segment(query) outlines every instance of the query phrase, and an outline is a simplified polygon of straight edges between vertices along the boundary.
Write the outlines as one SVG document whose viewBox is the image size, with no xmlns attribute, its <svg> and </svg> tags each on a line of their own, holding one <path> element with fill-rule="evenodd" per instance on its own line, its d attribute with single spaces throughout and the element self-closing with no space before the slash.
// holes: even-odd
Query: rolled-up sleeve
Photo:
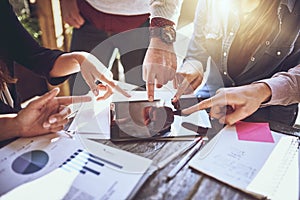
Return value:
<svg viewBox="0 0 300 200">
<path fill-rule="evenodd" d="M 181 8 L 183 0 L 150 0 L 150 8 L 151 18 L 157 17 L 161 17 L 169 20 L 173 22 L 177 25 L 178 19 L 180 15 Z"/>
<path fill-rule="evenodd" d="M 270 101 L 269 101 L 262 105 L 262 106 L 275 105 L 287 105 L 300 102 L 300 65 L 295 66 L 297 67 L 292 68 L 287 72 L 281 72 L 277 73 L 270 78 L 271 79 L 266 79 L 256 82 L 262 82 L 267 84 L 270 88 L 272 92 L 272 95 Z"/>
</svg>

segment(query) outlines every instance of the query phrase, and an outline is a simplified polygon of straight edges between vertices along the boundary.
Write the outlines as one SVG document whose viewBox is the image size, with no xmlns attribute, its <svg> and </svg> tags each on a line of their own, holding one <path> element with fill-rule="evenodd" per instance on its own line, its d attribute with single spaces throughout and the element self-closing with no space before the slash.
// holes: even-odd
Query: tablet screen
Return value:
<svg viewBox="0 0 300 200">
<path fill-rule="evenodd" d="M 161 137 L 168 134 L 170 131 L 171 124 L 174 122 L 174 117 L 172 108 L 161 105 L 161 102 L 157 100 L 152 102 L 146 101 L 120 102 L 111 103 L 111 140 L 123 140 L 134 139 L 139 140 L 152 139 L 157 137 Z"/>
<path fill-rule="evenodd" d="M 147 140 L 172 138 L 181 139 L 197 135 L 202 134 L 203 130 L 201 126 L 203 121 L 203 115 L 197 113 L 187 116 L 180 116 L 180 110 L 195 104 L 199 102 L 202 99 L 192 98 L 188 98 L 186 99 L 181 99 L 176 105 L 169 102 L 165 102 L 162 100 L 158 100 L 151 102 L 145 100 L 133 101 L 115 102 L 111 103 L 111 110 L 110 130 L 111 140 L 114 141 Z"/>
</svg>

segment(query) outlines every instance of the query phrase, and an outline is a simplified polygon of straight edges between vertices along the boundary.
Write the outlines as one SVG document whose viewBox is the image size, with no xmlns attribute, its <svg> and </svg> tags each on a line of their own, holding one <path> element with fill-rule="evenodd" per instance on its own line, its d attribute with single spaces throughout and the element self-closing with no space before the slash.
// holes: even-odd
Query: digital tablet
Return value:
<svg viewBox="0 0 300 200">
<path fill-rule="evenodd" d="M 194 137 L 199 135 L 196 131 L 192 131 L 188 130 L 182 131 L 179 126 L 181 126 L 183 121 L 181 116 L 174 107 L 179 107 L 182 109 L 192 104 L 186 102 L 189 100 L 178 101 L 183 105 L 173 105 L 172 107 L 171 101 L 169 105 L 165 105 L 165 103 L 160 100 L 156 100 L 152 102 L 142 100 L 140 101 L 134 101 L 112 102 L 110 108 L 110 131 L 111 141 L 130 141 L 147 140 L 170 139 L 193 139 Z M 176 133 L 176 129 L 179 130 L 185 134 L 178 134 L 178 131 Z M 199 100 L 192 99 L 189 101 L 197 101 Z M 193 119 L 190 121 L 194 121 L 198 119 Z M 193 102 L 194 104 L 197 102 Z"/>
</svg>

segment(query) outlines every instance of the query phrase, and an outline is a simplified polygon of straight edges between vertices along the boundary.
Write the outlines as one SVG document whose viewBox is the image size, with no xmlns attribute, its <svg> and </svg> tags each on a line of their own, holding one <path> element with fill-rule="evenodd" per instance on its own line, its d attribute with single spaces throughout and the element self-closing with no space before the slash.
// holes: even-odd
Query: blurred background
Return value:
<svg viewBox="0 0 300 200">
<path fill-rule="evenodd" d="M 65 23 L 62 18 L 60 4 L 60 0 L 10 0 L 10 2 L 13 6 L 16 13 L 20 21 L 27 30 L 42 46 L 53 49 L 59 49 L 65 51 L 69 51 L 69 47 L 72 33 L 72 27 Z M 42 94 L 52 88 L 44 79 L 34 75 L 26 69 L 16 65 L 16 75 L 18 79 L 17 85 L 22 101 L 25 101 L 31 98 Z M 182 12 L 179 20 L 178 29 L 192 23 L 197 0 L 185 0 L 183 5 Z M 70 95 L 68 80 L 66 82 L 60 85 L 61 92 L 60 95 Z M 112 70 L 118 70 L 121 66 L 117 66 L 120 62 L 113 62 L 115 66 L 112 67 Z M 192 34 L 191 30 L 189 34 Z"/>
<path fill-rule="evenodd" d="M 69 51 L 70 41 L 71 41 L 72 27 L 65 23 L 62 18 L 60 4 L 60 0 L 10 0 L 19 19 L 23 25 L 28 31 L 42 46 L 53 49 L 59 49 L 65 51 Z M 53 87 L 46 82 L 46 80 L 34 75 L 34 74 L 21 66 L 16 66 L 16 75 L 18 79 L 17 85 L 22 101 L 25 101 L 35 96 L 39 96 Z M 183 56 L 188 44 L 189 37 L 192 33 L 193 29 L 192 23 L 197 2 L 197 0 L 184 0 L 183 3 L 177 29 L 180 34 L 186 36 L 179 44 L 180 54 L 178 58 L 178 62 L 181 62 Z M 59 86 L 61 90 L 60 95 L 70 95 L 69 83 L 67 81 Z M 122 67 L 119 62 L 113 62 L 112 71 L 118 71 L 122 72 Z M 300 114 L 298 117 L 296 124 L 300 127 Z M 117 79 L 123 75 L 113 77 Z M 118 55 L 117 57 L 112 59 L 118 60 Z"/>
</svg>

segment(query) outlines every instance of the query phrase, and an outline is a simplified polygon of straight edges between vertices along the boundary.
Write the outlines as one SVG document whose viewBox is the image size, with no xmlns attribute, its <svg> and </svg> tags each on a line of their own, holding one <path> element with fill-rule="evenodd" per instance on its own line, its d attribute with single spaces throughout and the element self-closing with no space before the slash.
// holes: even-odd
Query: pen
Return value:
<svg viewBox="0 0 300 200">
<path fill-rule="evenodd" d="M 204 141 L 208 140 L 209 139 L 206 137 L 202 137 L 195 146 L 190 150 L 186 156 L 184 156 L 182 160 L 168 173 L 167 177 L 167 181 L 168 181 L 174 177 L 187 163 L 196 153 L 200 150 L 204 143 Z"/>
<path fill-rule="evenodd" d="M 157 164 L 158 169 L 161 169 L 165 167 L 166 165 L 179 156 L 189 150 L 197 144 L 202 138 L 203 137 L 199 137 L 195 138 L 192 142 L 185 146 L 181 149 L 172 154 L 165 159 L 161 161 Z"/>
</svg>

